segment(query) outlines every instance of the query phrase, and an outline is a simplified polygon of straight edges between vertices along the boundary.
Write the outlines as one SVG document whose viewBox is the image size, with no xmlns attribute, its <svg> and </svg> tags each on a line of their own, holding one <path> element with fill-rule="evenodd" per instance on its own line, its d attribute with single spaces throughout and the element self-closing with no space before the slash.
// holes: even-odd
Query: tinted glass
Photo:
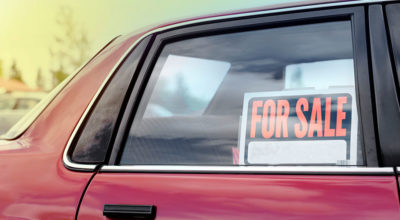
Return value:
<svg viewBox="0 0 400 220">
<path fill-rule="evenodd" d="M 394 55 L 395 64 L 397 73 L 397 78 L 400 83 L 400 4 L 391 4 L 386 6 L 387 15 L 388 23 L 390 34 L 391 42 Z"/>
<path fill-rule="evenodd" d="M 114 75 L 115 75 L 105 90 L 86 123 L 86 125 L 81 128 L 82 130 L 71 155 L 71 160 L 75 162 L 84 163 L 100 163 L 104 161 L 111 141 L 113 132 L 116 125 L 119 114 L 123 104 L 124 98 L 141 57 L 150 39 L 146 38 L 138 45 L 124 62 Z"/>
<path fill-rule="evenodd" d="M 240 32 L 188 39 L 165 45 L 155 65 L 127 138 L 119 164 L 178 165 L 311 165 L 362 165 L 361 149 L 357 141 L 358 129 L 358 121 L 355 86 L 351 26 L 350 22 L 340 21 Z"/>
</svg>

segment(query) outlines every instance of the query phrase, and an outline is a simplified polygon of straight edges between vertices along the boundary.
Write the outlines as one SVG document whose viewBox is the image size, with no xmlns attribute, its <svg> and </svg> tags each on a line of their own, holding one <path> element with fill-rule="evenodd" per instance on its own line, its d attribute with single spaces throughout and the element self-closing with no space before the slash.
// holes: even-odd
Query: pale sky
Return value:
<svg viewBox="0 0 400 220">
<path fill-rule="evenodd" d="M 28 85 L 35 86 L 36 74 L 40 67 L 44 74 L 49 74 L 49 69 L 51 64 L 49 48 L 54 44 L 54 36 L 62 31 L 57 25 L 55 19 L 62 6 L 66 6 L 72 9 L 75 21 L 79 27 L 85 29 L 91 43 L 91 49 L 90 54 L 94 54 L 105 44 L 117 35 L 131 32 L 137 29 L 167 21 L 213 13 L 261 6 L 273 2 L 281 3 L 285 1 L 273 0 L 200 0 L 196 1 L 188 0 L 0 0 L 0 58 L 3 62 L 3 71 L 7 77 L 12 61 L 16 60 L 19 68 L 23 73 L 23 79 Z"/>
</svg>

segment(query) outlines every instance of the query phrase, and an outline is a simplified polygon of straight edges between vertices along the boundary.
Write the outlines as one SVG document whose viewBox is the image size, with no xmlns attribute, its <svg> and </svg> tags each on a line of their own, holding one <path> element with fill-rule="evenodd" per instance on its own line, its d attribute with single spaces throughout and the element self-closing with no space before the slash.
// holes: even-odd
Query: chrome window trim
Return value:
<svg viewBox="0 0 400 220">
<path fill-rule="evenodd" d="M 70 137 L 63 154 L 63 164 L 69 169 L 83 171 L 94 171 L 97 165 L 98 164 L 81 164 L 72 162 L 68 156 L 68 152 L 77 133 L 94 104 L 99 97 L 100 93 L 104 90 L 105 86 L 113 75 L 115 71 L 120 65 L 125 58 L 141 40 L 153 34 L 171 29 L 172 29 L 189 25 L 212 21 L 222 21 L 226 19 L 239 18 L 243 18 L 251 16 L 264 15 L 286 12 L 292 12 L 311 9 L 321 9 L 330 7 L 351 6 L 366 4 L 387 2 L 391 2 L 396 0 L 362 0 L 358 1 L 339 2 L 327 3 L 318 3 L 311 5 L 300 6 L 300 5 L 287 8 L 267 9 L 260 11 L 227 15 L 193 20 L 174 24 L 154 29 L 144 34 L 131 45 L 120 58 L 109 73 L 103 82 L 83 114 Z M 104 170 L 113 170 L 118 171 L 113 167 L 122 167 L 124 169 L 129 170 L 134 166 L 129 166 L 129 169 L 125 166 L 106 166 L 101 169 Z M 299 170 L 309 171 L 312 168 L 323 171 L 328 167 L 303 167 Z M 287 169 L 293 168 L 295 173 L 300 167 L 287 167 L 279 171 L 273 171 L 277 173 L 281 172 L 285 173 L 290 171 Z M 245 168 L 240 168 L 229 172 L 250 172 L 251 169 Z M 270 172 L 267 170 L 279 170 L 272 167 L 260 167 L 264 168 L 263 172 Z M 192 168 L 199 167 L 195 169 L 201 170 L 202 166 L 184 166 Z M 366 169 L 383 169 L 381 168 L 364 168 L 358 167 L 357 169 L 365 170 Z M 160 171 L 160 166 L 145 166 L 149 168 L 153 167 Z M 146 168 L 141 172 L 150 172 L 152 170 Z M 338 169 L 334 169 L 341 173 L 342 168 Z M 220 168 L 215 168 L 216 173 Z M 212 166 L 203 166 L 205 167 L 212 168 Z M 134 169 L 139 169 L 136 165 Z M 227 170 L 234 170 L 230 168 Z M 325 171 L 331 170 L 329 168 Z M 178 165 L 173 167 L 179 167 Z"/>
<path fill-rule="evenodd" d="M 328 166 L 193 166 L 187 165 L 189 166 L 159 165 L 134 165 L 112 166 L 106 166 L 101 167 L 100 172 L 124 172 L 147 173 L 216 173 L 214 174 L 223 173 L 236 173 L 259 174 L 314 174 L 341 175 L 394 175 L 394 169 L 390 167 L 378 167 L 374 168 L 366 167 L 360 167 Z"/>
</svg>

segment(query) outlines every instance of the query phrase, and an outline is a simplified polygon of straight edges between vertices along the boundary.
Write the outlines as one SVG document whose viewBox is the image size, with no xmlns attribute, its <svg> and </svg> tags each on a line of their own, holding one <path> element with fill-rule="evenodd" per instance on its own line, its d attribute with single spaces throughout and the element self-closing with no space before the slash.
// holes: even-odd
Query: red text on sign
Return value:
<svg viewBox="0 0 400 220">
<path fill-rule="evenodd" d="M 268 139 L 273 137 L 278 138 L 288 138 L 288 126 L 294 126 L 294 134 L 296 138 L 313 137 L 339 137 L 346 136 L 346 128 L 342 128 L 343 122 L 346 118 L 346 113 L 343 109 L 343 105 L 347 103 L 347 96 L 340 96 L 332 100 L 332 97 L 327 97 L 323 98 L 317 97 L 313 98 L 311 104 L 306 98 L 302 97 L 297 99 L 295 110 L 298 123 L 294 123 L 294 125 L 288 125 L 288 120 L 290 112 L 290 105 L 288 100 L 284 99 L 272 100 L 274 99 L 268 99 L 264 101 L 260 100 L 256 100 L 252 101 L 252 108 L 250 134 L 250 138 L 255 138 L 257 133 L 261 134 L 263 138 Z M 336 101 L 336 122 L 331 123 L 332 109 L 333 101 Z M 309 119 L 306 118 L 305 113 L 311 111 Z M 323 108 L 321 99 L 325 99 L 325 109 Z M 336 124 L 336 128 L 331 127 L 332 124 Z M 324 109 L 324 118 L 322 117 L 323 109 Z"/>
</svg>

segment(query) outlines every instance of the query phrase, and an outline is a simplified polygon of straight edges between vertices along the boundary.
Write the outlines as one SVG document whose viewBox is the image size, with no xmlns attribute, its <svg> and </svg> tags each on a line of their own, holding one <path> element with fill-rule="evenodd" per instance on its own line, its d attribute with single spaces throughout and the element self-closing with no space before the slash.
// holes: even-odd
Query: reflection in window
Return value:
<svg viewBox="0 0 400 220">
<path fill-rule="evenodd" d="M 154 90 L 146 109 L 144 117 L 168 117 L 176 115 L 201 115 L 215 94 L 223 79 L 230 68 L 230 64 L 226 62 L 179 56 L 169 55 L 162 69 Z"/>
<path fill-rule="evenodd" d="M 352 59 L 342 59 L 340 60 L 335 60 L 321 61 L 309 63 L 293 64 L 286 66 L 285 73 L 285 89 L 299 89 L 303 88 L 320 89 L 326 89 L 331 87 L 340 86 L 354 86 L 354 67 Z"/>
</svg>

